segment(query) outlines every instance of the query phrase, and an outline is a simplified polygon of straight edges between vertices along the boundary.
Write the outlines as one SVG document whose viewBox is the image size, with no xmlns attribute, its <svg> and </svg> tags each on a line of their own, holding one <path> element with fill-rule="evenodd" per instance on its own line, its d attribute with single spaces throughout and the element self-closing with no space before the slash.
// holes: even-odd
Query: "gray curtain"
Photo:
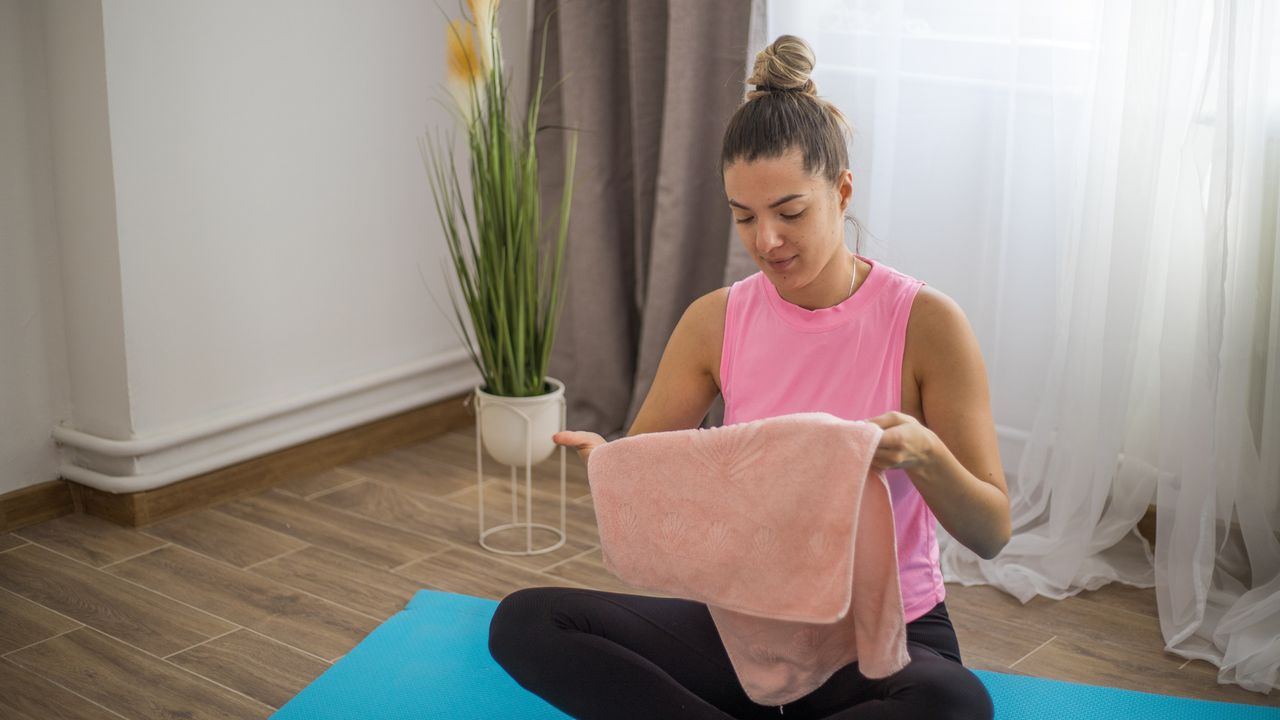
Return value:
<svg viewBox="0 0 1280 720">
<path fill-rule="evenodd" d="M 732 232 L 719 169 L 719 154 L 724 128 L 743 97 L 753 5 L 752 0 L 535 0 L 530 55 L 535 80 L 546 25 L 546 83 L 538 140 L 545 221 L 555 221 L 563 174 L 566 126 L 578 130 L 578 148 L 573 205 L 563 273 L 564 305 L 549 365 L 549 374 L 566 382 L 567 428 L 597 432 L 610 441 L 625 434 L 644 400 L 669 336 L 684 310 L 697 297 L 756 270 L 750 259 L 733 261 Z M 719 425 L 724 408 L 718 398 L 703 425 Z"/>
</svg>

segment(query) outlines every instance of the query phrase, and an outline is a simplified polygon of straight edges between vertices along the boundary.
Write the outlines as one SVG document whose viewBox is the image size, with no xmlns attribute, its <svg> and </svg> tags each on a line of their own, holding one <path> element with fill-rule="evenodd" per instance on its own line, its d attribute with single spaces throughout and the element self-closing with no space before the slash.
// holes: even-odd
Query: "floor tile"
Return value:
<svg viewBox="0 0 1280 720">
<path fill-rule="evenodd" d="M 476 511 L 426 495 L 409 492 L 393 486 L 373 481 L 363 481 L 317 498 L 311 502 L 356 514 L 395 527 L 456 544 L 475 542 L 477 523 Z"/>
<path fill-rule="evenodd" d="M 437 458 L 413 453 L 401 449 L 380 455 L 354 461 L 341 466 L 342 470 L 369 479 L 388 484 L 409 492 L 435 496 L 447 495 L 475 484 L 477 475 L 474 464 L 467 469 Z M 491 470 L 485 475 L 493 475 Z"/>
<path fill-rule="evenodd" d="M 35 545 L 29 545 L 0 554 L 0 587 L 157 656 L 164 656 L 234 629 L 235 625 L 110 574 L 124 565 L 113 565 L 105 571 L 97 570 Z M 139 562 L 147 555 L 123 563 Z M 175 550 L 171 547 L 156 552 Z"/>
<path fill-rule="evenodd" d="M 318 547 L 313 546 L 286 556 L 254 567 L 251 572 L 324 598 L 334 603 L 380 619 L 386 619 L 403 608 L 421 586 L 408 578 L 374 567 Z"/>
<path fill-rule="evenodd" d="M 272 709 L 257 701 L 206 680 L 163 660 L 129 646 L 90 628 L 81 628 L 7 656 L 14 664 L 54 682 L 127 718 L 165 720 L 180 718 L 194 720 L 244 718 L 267 718 Z"/>
<path fill-rule="evenodd" d="M 164 593 L 182 602 L 327 660 L 346 652 L 380 624 L 377 620 L 295 589 L 271 579 L 206 558 L 179 547 L 171 546 L 108 568 L 107 572 Z"/>
<path fill-rule="evenodd" d="M 990 588 L 966 587 L 957 583 L 947 583 L 945 604 L 960 646 L 962 658 L 966 666 L 1003 671 L 1054 637 L 1053 633 L 1032 623 L 1018 621 L 1019 614 L 1001 603 L 997 606 L 991 600 Z"/>
<path fill-rule="evenodd" d="M 0 657 L 0 717 L 11 720 L 124 720 L 123 716 L 111 711 L 5 659 Z"/>
<path fill-rule="evenodd" d="M 145 527 L 145 532 L 172 543 L 241 568 L 307 547 L 307 543 L 285 534 L 274 532 L 254 523 L 245 521 L 214 509 L 205 509 Z"/>
<path fill-rule="evenodd" d="M 446 543 L 370 520 L 317 502 L 307 501 L 273 490 L 217 506 L 218 511 L 292 537 L 310 544 L 326 548 L 364 562 L 387 569 L 393 568 L 446 548 Z"/>
<path fill-rule="evenodd" d="M 250 630 L 242 629 L 169 657 L 169 661 L 194 673 L 237 691 L 273 708 L 280 708 L 331 666 L 327 663 Z"/>
<path fill-rule="evenodd" d="M 73 513 L 20 529 L 18 533 L 22 538 L 95 567 L 101 566 L 127 558 L 163 545 L 164 541 L 100 518 L 79 513 Z"/>
<path fill-rule="evenodd" d="M 396 572 L 410 578 L 425 586 L 446 591 L 499 600 L 516 589 L 551 585 L 578 586 L 577 583 L 559 579 L 549 575 L 524 569 L 516 565 L 492 558 L 487 553 L 456 548 L 414 563 Z"/>
<path fill-rule="evenodd" d="M 29 600 L 6 590 L 0 590 L 0 655 L 55 636 L 83 625 Z"/>
<path fill-rule="evenodd" d="M 337 468 L 330 470 L 303 476 L 280 483 L 274 486 L 278 490 L 306 499 L 318 494 L 330 491 L 338 487 L 360 480 L 359 476 Z"/>
</svg>

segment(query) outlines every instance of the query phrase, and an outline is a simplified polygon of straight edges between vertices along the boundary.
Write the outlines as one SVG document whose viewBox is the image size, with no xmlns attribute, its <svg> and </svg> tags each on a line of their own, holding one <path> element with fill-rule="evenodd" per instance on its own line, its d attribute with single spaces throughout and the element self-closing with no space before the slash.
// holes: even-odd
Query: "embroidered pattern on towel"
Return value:
<svg viewBox="0 0 1280 720">
<path fill-rule="evenodd" d="M 823 411 L 788 414 L 720 427 L 650 433 L 621 438 L 597 447 L 588 457 L 588 475 L 606 569 L 632 588 L 705 602 L 747 697 L 762 705 L 782 705 L 811 693 L 842 667 L 856 660 L 864 677 L 881 678 L 899 671 L 909 663 L 890 492 L 885 476 L 869 466 L 883 430 L 872 422 L 845 420 Z"/>
</svg>

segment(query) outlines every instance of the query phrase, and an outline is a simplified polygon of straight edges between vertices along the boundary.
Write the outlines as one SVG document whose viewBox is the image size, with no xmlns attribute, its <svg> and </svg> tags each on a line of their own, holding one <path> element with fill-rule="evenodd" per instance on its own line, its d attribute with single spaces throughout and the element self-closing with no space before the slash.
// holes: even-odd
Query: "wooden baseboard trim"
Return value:
<svg viewBox="0 0 1280 720">
<path fill-rule="evenodd" d="M 318 473 L 360 458 L 414 444 L 475 422 L 472 410 L 464 405 L 468 393 L 313 440 L 159 488 L 132 493 L 114 494 L 64 479 L 39 484 L 0 495 L 0 531 L 13 530 L 78 510 L 129 527 L 140 527 L 257 492 L 288 479 Z"/>
<path fill-rule="evenodd" d="M 225 468 L 156 489 L 126 494 L 112 494 L 74 482 L 70 483 L 78 505 L 84 512 L 130 527 L 139 527 L 258 492 L 284 480 L 318 473 L 354 460 L 427 440 L 457 427 L 475 422 L 464 404 L 467 395 L 461 395 L 387 418 L 316 439 Z"/>
<path fill-rule="evenodd" d="M 59 479 L 36 484 L 0 495 L 0 532 L 12 530 L 46 521 L 75 511 L 74 500 L 68 484 L 65 480 Z"/>
</svg>

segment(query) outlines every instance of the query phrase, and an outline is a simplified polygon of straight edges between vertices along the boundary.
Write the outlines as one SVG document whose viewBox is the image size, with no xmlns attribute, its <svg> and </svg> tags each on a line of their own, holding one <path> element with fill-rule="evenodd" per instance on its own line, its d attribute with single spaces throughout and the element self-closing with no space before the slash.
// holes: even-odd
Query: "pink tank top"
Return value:
<svg viewBox="0 0 1280 720">
<path fill-rule="evenodd" d="M 915 295 L 925 283 L 858 254 L 872 268 L 862 284 L 849 298 L 834 306 L 811 311 L 784 300 L 762 270 L 731 285 L 727 303 L 720 373 L 725 410 L 724 425 L 797 412 L 824 411 L 848 420 L 862 420 L 891 411 L 901 411 L 901 378 L 907 322 Z M 935 533 L 935 517 L 904 470 L 890 469 L 885 472 L 892 498 L 905 623 L 913 621 L 945 599 L 945 591 Z"/>
</svg>

